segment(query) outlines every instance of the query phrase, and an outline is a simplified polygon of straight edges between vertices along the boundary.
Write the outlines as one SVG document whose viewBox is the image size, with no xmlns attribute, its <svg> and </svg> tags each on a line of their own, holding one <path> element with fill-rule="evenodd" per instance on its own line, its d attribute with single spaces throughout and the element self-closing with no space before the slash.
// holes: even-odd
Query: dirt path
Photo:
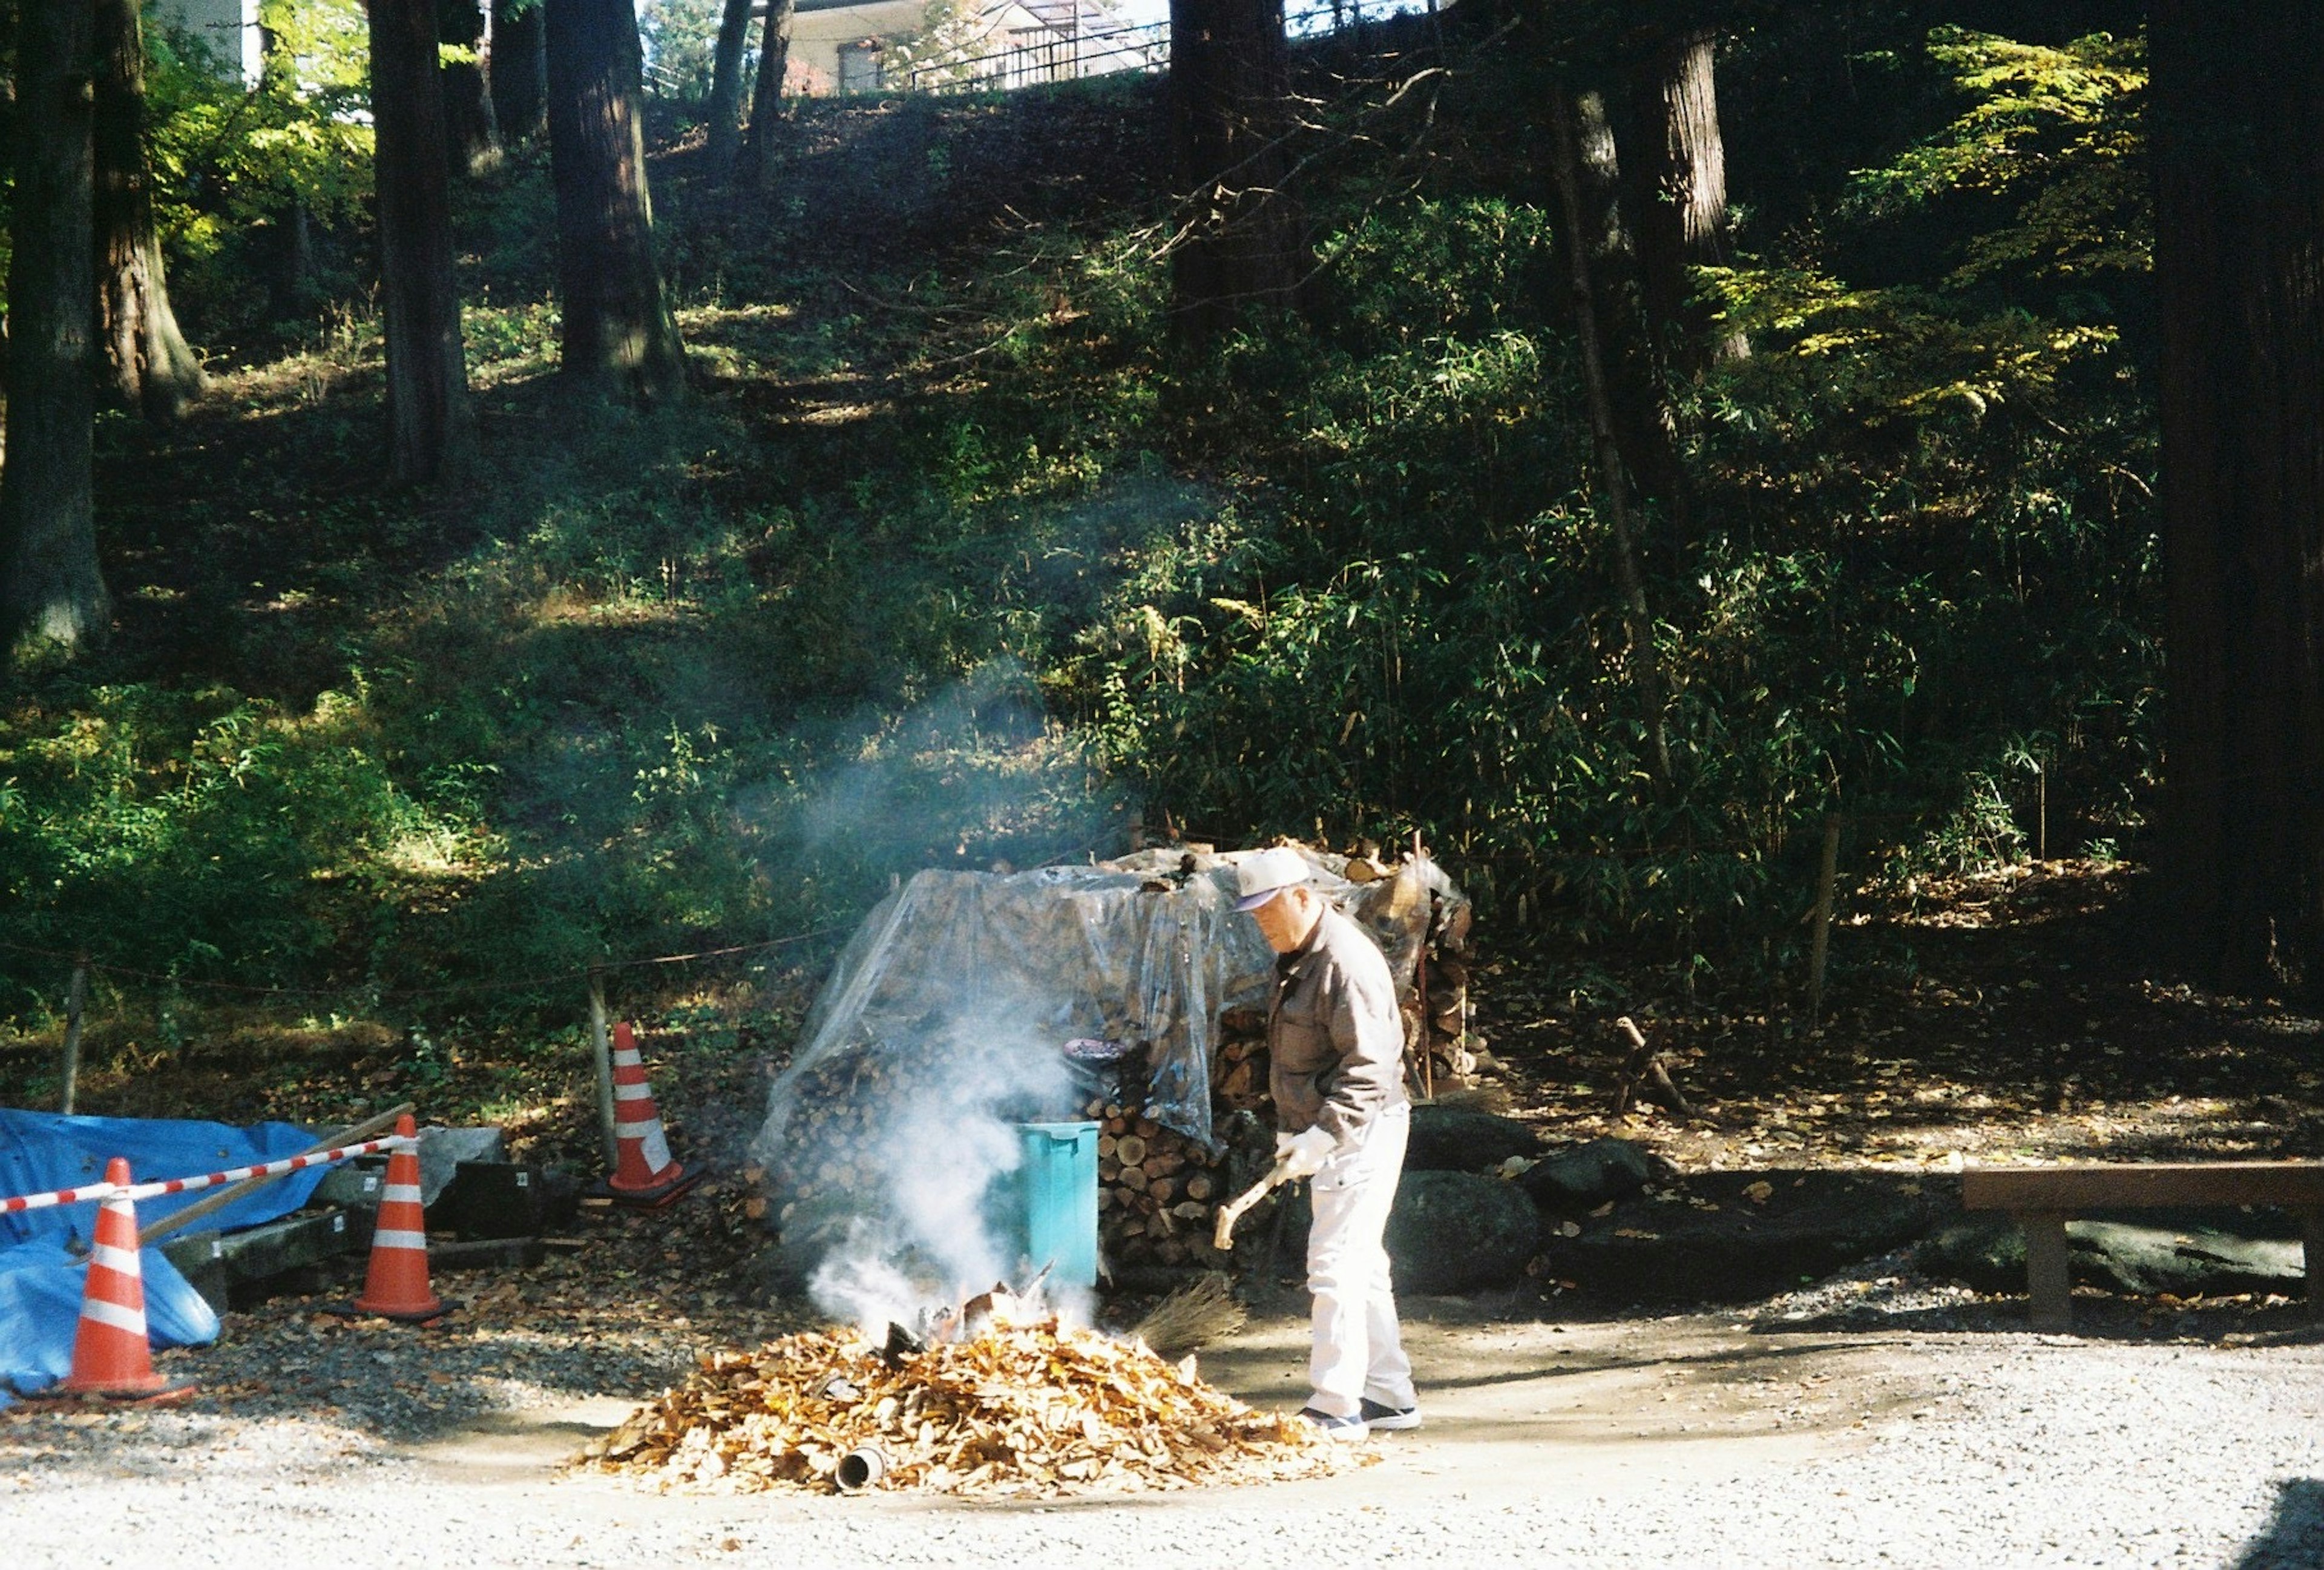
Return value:
<svg viewBox="0 0 2324 1570">
<path fill-rule="evenodd" d="M 1989 1326 L 1942 1329 L 1901 1314 L 1890 1328 L 1815 1330 L 1783 1300 L 1726 1313 L 1554 1323 L 1498 1321 L 1474 1305 L 1443 1298 L 1407 1305 L 1430 1425 L 1420 1433 L 1379 1437 L 1378 1464 L 1311 1482 L 1159 1496 L 1001 1504 L 894 1495 L 661 1495 L 618 1477 L 564 1473 L 563 1460 L 632 1408 L 630 1399 L 537 1388 L 508 1410 L 424 1439 L 385 1442 L 315 1416 L 218 1411 L 0 1419 L 0 1517 L 10 1524 L 13 1565 L 177 1566 L 665 1565 L 1120 1564 L 1130 1552 L 1176 1565 L 1866 1565 L 1880 1560 L 2267 1567 L 2324 1564 L 2324 1349 L 2316 1332 L 2280 1318 L 2251 1345 L 2152 1335 L 2037 1336 Z M 1202 1355 L 1206 1376 L 1253 1402 L 1277 1407 L 1304 1395 L 1304 1326 L 1276 1315 Z"/>
</svg>

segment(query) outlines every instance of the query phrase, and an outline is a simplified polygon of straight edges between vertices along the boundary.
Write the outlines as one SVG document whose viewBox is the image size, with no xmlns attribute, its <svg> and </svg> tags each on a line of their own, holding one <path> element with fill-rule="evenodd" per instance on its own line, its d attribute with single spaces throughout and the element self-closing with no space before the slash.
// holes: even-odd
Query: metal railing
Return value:
<svg viewBox="0 0 2324 1570">
<path fill-rule="evenodd" d="M 1170 56 L 1170 27 L 1166 22 L 1105 28 L 1092 32 L 1023 29 L 1004 47 L 974 53 L 960 52 L 910 66 L 904 85 L 908 91 L 945 94 L 1005 90 L 1127 71 L 1155 73 L 1167 69 Z M 1374 0 L 1368 16 L 1361 0 L 1340 0 L 1286 13 L 1285 32 L 1292 39 L 1315 38 L 1409 11 L 1435 11 L 1437 0 Z"/>
</svg>

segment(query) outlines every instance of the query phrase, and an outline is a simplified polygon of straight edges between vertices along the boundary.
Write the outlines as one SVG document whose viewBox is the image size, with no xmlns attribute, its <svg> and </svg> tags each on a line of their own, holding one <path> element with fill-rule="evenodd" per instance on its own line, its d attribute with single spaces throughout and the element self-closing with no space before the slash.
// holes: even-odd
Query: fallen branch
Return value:
<svg viewBox="0 0 2324 1570">
<path fill-rule="evenodd" d="M 1691 1119 L 1696 1114 L 1674 1083 L 1661 1055 L 1654 1050 L 1634 1021 L 1625 1015 L 1615 1021 L 1615 1029 L 1625 1036 L 1630 1049 L 1618 1076 L 1612 1113 L 1618 1118 L 1630 1111 L 1642 1081 L 1651 1087 L 1657 1104 L 1667 1108 L 1682 1118 Z"/>
</svg>

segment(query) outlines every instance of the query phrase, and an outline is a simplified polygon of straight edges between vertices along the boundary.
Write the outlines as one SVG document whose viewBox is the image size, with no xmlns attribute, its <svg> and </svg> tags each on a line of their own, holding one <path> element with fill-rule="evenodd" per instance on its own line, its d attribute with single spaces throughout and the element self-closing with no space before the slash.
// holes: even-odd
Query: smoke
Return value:
<svg viewBox="0 0 2324 1570">
<path fill-rule="evenodd" d="M 1001 1283 L 1019 1288 L 1047 1261 L 1023 1258 L 1012 1180 L 1026 1156 L 1017 1124 L 1074 1116 L 1074 1081 L 1058 1037 L 1040 1030 L 1032 1013 L 973 974 L 952 979 L 965 1006 L 955 1016 L 887 1015 L 850 1032 L 843 1048 L 779 1081 L 760 1146 L 778 1172 L 792 1175 L 791 1191 L 811 1191 L 817 1170 L 847 1170 L 846 1187 L 821 1193 L 786 1229 L 786 1244 L 816 1260 L 807 1284 L 815 1307 L 879 1338 L 888 1322 L 905 1324 Z M 859 1092 L 867 1075 L 880 1084 L 876 1094 Z"/>
<path fill-rule="evenodd" d="M 753 1153 L 775 1176 L 782 1251 L 819 1308 L 874 1335 L 1004 1282 L 1019 1288 L 1047 1261 L 1023 1259 L 1008 1186 L 1025 1157 L 1017 1124 L 1075 1118 L 1081 1100 L 1061 1048 L 1073 1036 L 1105 1033 L 1085 998 L 1061 1002 L 1032 988 L 1027 971 L 1072 966 L 1073 956 L 1028 953 L 1023 931 L 998 946 L 974 880 L 936 876 L 929 869 L 982 870 L 1001 858 L 1026 866 L 1114 850 L 1124 808 L 1099 788 L 1076 743 L 1043 714 L 1037 685 L 1015 660 L 995 660 L 900 716 L 868 718 L 789 817 L 803 873 L 827 885 L 860 887 L 889 873 L 919 874 L 872 913 L 844 955 L 804 1030 L 792 1068 L 776 1084 Z M 1085 1294 L 1053 1282 L 1045 1289 L 1060 1310 L 1086 1312 Z M 881 962 L 900 944 L 910 958 L 892 974 Z"/>
<path fill-rule="evenodd" d="M 1100 783 L 1082 755 L 1082 744 L 1046 716 L 1036 682 L 1018 660 L 1005 657 L 993 660 L 899 716 L 861 715 L 842 731 L 844 760 L 827 766 L 795 810 L 796 843 L 805 865 L 832 873 L 882 876 L 935 867 L 981 867 L 999 858 L 1025 866 L 1109 848 L 1127 811 L 1115 792 Z"/>
</svg>

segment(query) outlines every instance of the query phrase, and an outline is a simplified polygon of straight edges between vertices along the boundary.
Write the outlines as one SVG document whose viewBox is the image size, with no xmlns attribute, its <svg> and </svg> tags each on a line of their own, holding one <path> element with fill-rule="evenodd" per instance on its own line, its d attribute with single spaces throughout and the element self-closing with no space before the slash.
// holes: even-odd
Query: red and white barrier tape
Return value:
<svg viewBox="0 0 2324 1570">
<path fill-rule="evenodd" d="M 134 1202 L 163 1196 L 194 1191 L 263 1176 L 275 1176 L 313 1167 L 327 1165 L 359 1156 L 418 1145 L 417 1138 L 390 1135 L 361 1143 L 206 1175 L 132 1185 L 121 1189 L 107 1182 L 35 1195 L 0 1198 L 0 1214 L 119 1197 Z"/>
<path fill-rule="evenodd" d="M 105 1199 L 111 1196 L 115 1191 L 115 1186 L 105 1181 L 89 1186 L 27 1196 L 0 1198 L 0 1214 L 7 1214 Z"/>
</svg>

